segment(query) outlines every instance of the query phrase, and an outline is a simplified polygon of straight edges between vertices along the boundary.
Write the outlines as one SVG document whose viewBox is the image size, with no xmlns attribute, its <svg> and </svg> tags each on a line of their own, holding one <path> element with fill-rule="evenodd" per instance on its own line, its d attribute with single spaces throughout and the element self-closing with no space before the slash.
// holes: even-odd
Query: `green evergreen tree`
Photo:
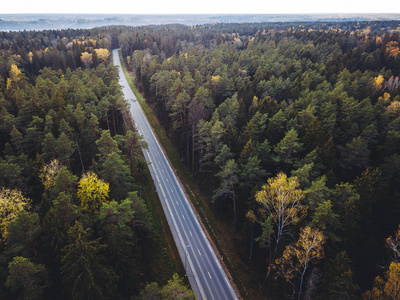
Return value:
<svg viewBox="0 0 400 300">
<path fill-rule="evenodd" d="M 215 175 L 220 179 L 220 184 L 218 188 L 214 192 L 212 199 L 213 202 L 220 198 L 226 198 L 231 200 L 233 204 L 233 211 L 234 219 L 235 233 L 237 229 L 237 222 L 236 201 L 236 197 L 235 186 L 238 182 L 237 172 L 238 172 L 236 163 L 235 163 L 234 159 L 230 159 L 221 167 L 221 171 Z"/>
<path fill-rule="evenodd" d="M 291 166 L 296 162 L 297 155 L 303 150 L 303 144 L 299 140 L 298 135 L 296 130 L 292 128 L 287 132 L 285 136 L 274 148 L 274 150 L 277 156 L 277 161 L 282 165 L 284 169 L 288 169 Z"/>
<path fill-rule="evenodd" d="M 43 299 L 44 291 L 48 288 L 49 284 L 49 280 L 47 270 L 45 266 L 41 264 L 36 264 L 32 262 L 27 258 L 15 256 L 8 266 L 9 274 L 7 278 L 6 284 L 11 290 L 18 299 L 25 300 L 33 299 L 31 300 L 39 299 Z"/>
<path fill-rule="evenodd" d="M 174 300 L 178 299 L 187 300 L 195 300 L 196 298 L 194 292 L 185 286 L 182 281 L 183 281 L 175 272 L 172 279 L 168 281 L 167 285 L 164 286 L 161 290 L 161 298 L 167 300 Z"/>
<path fill-rule="evenodd" d="M 344 300 L 359 299 L 359 289 L 358 285 L 354 281 L 354 273 L 351 260 L 345 250 L 340 252 L 339 252 L 332 258 L 326 262 L 326 272 L 324 277 L 322 286 L 323 292 L 320 299 L 327 299 L 332 300 L 337 299 Z"/>
<path fill-rule="evenodd" d="M 62 265 L 61 270 L 63 277 L 65 291 L 72 299 L 106 299 L 113 295 L 115 291 L 114 283 L 116 279 L 114 271 L 109 267 L 103 264 L 104 259 L 102 253 L 107 246 L 100 243 L 100 239 L 90 240 L 89 229 L 84 229 L 81 223 L 76 220 L 75 225 L 68 230 L 68 235 L 69 243 L 64 247 L 62 251 L 64 255 L 61 260 Z"/>
</svg>

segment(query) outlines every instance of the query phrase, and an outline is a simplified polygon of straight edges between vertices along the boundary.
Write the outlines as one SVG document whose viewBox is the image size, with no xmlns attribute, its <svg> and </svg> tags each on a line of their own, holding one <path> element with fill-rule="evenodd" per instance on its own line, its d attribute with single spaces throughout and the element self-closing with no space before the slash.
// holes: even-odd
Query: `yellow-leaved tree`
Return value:
<svg viewBox="0 0 400 300">
<path fill-rule="evenodd" d="M 0 242 L 4 242 L 7 235 L 7 226 L 18 216 L 20 212 L 30 207 L 31 203 L 31 199 L 25 198 L 19 190 L 12 190 L 1 187 L 0 190 Z"/>
<path fill-rule="evenodd" d="M 31 64 L 33 61 L 33 59 L 34 55 L 32 51 L 31 50 L 28 54 L 29 60 Z"/>
<path fill-rule="evenodd" d="M 280 258 L 276 260 L 276 267 L 278 274 L 284 277 L 287 282 L 293 283 L 293 279 L 296 277 L 300 278 L 298 297 L 299 300 L 301 299 L 302 289 L 305 274 L 311 264 L 314 264 L 320 261 L 324 256 L 324 249 L 325 237 L 322 231 L 316 228 L 316 229 L 307 226 L 301 229 L 298 241 L 292 245 L 288 245 Z"/>
<path fill-rule="evenodd" d="M 81 204 L 81 207 L 86 211 L 92 213 L 98 213 L 102 203 L 108 203 L 109 189 L 109 184 L 98 178 L 96 174 L 92 172 L 88 172 L 82 176 L 78 184 L 78 190 L 77 194 Z"/>
<path fill-rule="evenodd" d="M 96 51 L 97 56 L 100 61 L 104 63 L 107 62 L 110 55 L 110 53 L 108 49 L 104 48 L 100 48 L 98 49 L 94 49 L 94 51 Z"/>
<path fill-rule="evenodd" d="M 16 86 L 14 85 L 16 84 L 21 80 L 23 76 L 22 73 L 17 66 L 18 65 L 12 64 L 10 70 L 9 74 L 9 78 L 7 78 L 7 83 L 6 88 L 9 89 Z"/>
<path fill-rule="evenodd" d="M 288 178 L 285 173 L 281 172 L 276 177 L 268 179 L 268 184 L 264 185 L 261 191 L 257 192 L 255 197 L 257 202 L 266 210 L 266 217 L 271 216 L 276 228 L 276 232 L 274 233 L 276 244 L 277 244 L 289 225 L 297 223 L 306 216 L 307 207 L 301 203 L 306 194 L 299 187 L 299 183 L 297 177 Z"/>
<path fill-rule="evenodd" d="M 221 78 L 221 76 L 219 75 L 215 75 L 217 76 L 212 76 L 211 81 L 212 85 L 216 85 L 220 82 Z"/>
<path fill-rule="evenodd" d="M 381 75 L 378 75 L 378 76 L 374 78 L 374 86 L 376 89 L 378 91 L 382 89 L 384 81 L 384 79 L 383 75 L 379 74 Z"/>
<path fill-rule="evenodd" d="M 386 279 L 379 276 L 375 278 L 374 285 L 373 289 L 366 292 L 362 295 L 364 300 L 387 299 L 396 300 L 400 300 L 400 263 L 396 262 L 391 262 L 389 269 L 385 274 Z"/>
<path fill-rule="evenodd" d="M 91 54 L 87 52 L 83 52 L 81 55 L 81 60 L 87 69 L 90 69 L 90 65 L 91 66 L 93 61 L 92 60 L 92 54 Z"/>
<path fill-rule="evenodd" d="M 391 103 L 386 109 L 388 112 L 397 113 L 400 107 L 400 101 L 395 100 L 391 102 Z"/>
<path fill-rule="evenodd" d="M 62 167 L 62 164 L 57 160 L 59 159 L 53 159 L 51 162 L 43 167 L 39 176 L 42 181 L 43 184 L 46 191 L 50 191 L 53 186 L 54 186 L 55 180 L 58 174 Z"/>
<path fill-rule="evenodd" d="M 400 263 L 394 262 L 392 262 L 389 267 L 389 270 L 386 275 L 387 275 L 387 281 L 385 282 L 384 291 L 387 296 L 391 299 L 396 300 L 400 299 Z"/>
<path fill-rule="evenodd" d="M 363 294 L 363 300 L 383 299 L 387 299 L 400 300 L 400 224 L 399 227 L 392 238 L 392 236 L 386 239 L 386 247 L 392 250 L 393 257 L 389 269 L 385 273 L 383 279 L 381 276 L 377 276 L 374 281 L 374 285 L 373 289 L 368 291 Z"/>
<path fill-rule="evenodd" d="M 10 71 L 10 75 L 11 79 L 17 82 L 18 81 L 22 78 L 22 73 L 15 64 L 12 64 L 11 67 Z"/>
<path fill-rule="evenodd" d="M 270 252 L 270 258 L 266 278 L 270 277 L 271 265 L 275 259 L 281 237 L 288 232 L 290 224 L 296 224 L 306 216 L 307 210 L 307 206 L 301 204 L 306 194 L 299 187 L 299 183 L 297 177 L 287 178 L 286 174 L 282 172 L 275 177 L 268 179 L 268 183 L 263 186 L 261 190 L 257 192 L 255 196 L 256 202 L 260 204 L 260 208 L 257 212 L 249 211 L 246 216 L 252 221 L 260 223 L 262 227 L 262 234 L 257 240 L 261 243 L 261 247 L 271 246 L 272 236 L 275 241 L 275 245 L 273 253 Z"/>
</svg>

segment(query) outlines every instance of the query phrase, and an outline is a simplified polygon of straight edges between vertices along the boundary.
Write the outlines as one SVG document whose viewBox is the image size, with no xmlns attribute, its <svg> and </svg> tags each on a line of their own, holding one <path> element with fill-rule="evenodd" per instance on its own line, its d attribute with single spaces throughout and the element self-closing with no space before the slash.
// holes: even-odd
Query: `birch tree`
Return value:
<svg viewBox="0 0 400 300">
<path fill-rule="evenodd" d="M 282 236 L 284 234 L 288 231 L 288 227 L 293 224 L 296 224 L 306 216 L 306 206 L 302 204 L 305 194 L 299 187 L 298 179 L 294 177 L 288 179 L 286 174 L 281 172 L 276 177 L 268 179 L 268 183 L 262 187 L 261 191 L 257 192 L 255 197 L 257 202 L 259 203 L 266 212 L 266 217 L 271 216 L 275 227 L 274 237 L 276 244 L 274 253 L 276 253 L 277 247 Z"/>
<path fill-rule="evenodd" d="M 314 264 L 320 261 L 324 256 L 324 250 L 323 246 L 325 242 L 325 237 L 322 231 L 307 226 L 301 229 L 300 235 L 298 241 L 292 245 L 286 246 L 283 256 L 276 260 L 276 267 L 278 270 L 278 274 L 282 275 L 287 281 L 293 284 L 293 280 L 296 276 L 300 278 L 298 296 L 298 300 L 301 299 L 304 277 L 311 264 Z"/>
</svg>

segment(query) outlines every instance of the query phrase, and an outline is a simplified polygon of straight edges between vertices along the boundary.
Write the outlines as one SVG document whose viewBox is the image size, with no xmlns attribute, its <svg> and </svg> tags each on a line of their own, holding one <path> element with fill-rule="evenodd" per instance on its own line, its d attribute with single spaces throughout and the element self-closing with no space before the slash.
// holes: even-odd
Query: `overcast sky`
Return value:
<svg viewBox="0 0 400 300">
<path fill-rule="evenodd" d="M 110 0 L 106 2 L 101 0 L 94 1 L 82 0 L 41 0 L 37 1 L 29 0 L 24 0 L 12 1 L 8 0 L 1 3 L 0 8 L 0 14 L 17 13 L 107 13 L 134 14 L 198 14 L 207 13 L 211 14 L 252 13 L 264 14 L 277 13 L 400 13 L 400 0 L 387 0 L 383 1 L 369 0 L 221 0 L 131 0 Z"/>
</svg>

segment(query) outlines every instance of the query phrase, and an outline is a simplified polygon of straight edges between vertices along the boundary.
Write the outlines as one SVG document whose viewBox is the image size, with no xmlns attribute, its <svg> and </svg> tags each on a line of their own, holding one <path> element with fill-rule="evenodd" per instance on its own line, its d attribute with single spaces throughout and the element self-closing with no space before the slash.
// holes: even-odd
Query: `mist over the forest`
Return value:
<svg viewBox="0 0 400 300">
<path fill-rule="evenodd" d="M 186 15 L 171 14 L 165 15 L 125 14 L 0 14 L 0 31 L 7 31 L 32 30 L 74 29 L 78 28 L 87 29 L 100 26 L 117 25 L 142 26 L 149 25 L 173 24 L 196 25 L 214 23 L 234 23 L 257 22 L 296 22 L 300 21 L 309 22 L 326 22 L 349 21 L 365 21 L 400 20 L 400 14 L 245 14 L 241 15 L 237 14 L 184 14 Z"/>
</svg>

